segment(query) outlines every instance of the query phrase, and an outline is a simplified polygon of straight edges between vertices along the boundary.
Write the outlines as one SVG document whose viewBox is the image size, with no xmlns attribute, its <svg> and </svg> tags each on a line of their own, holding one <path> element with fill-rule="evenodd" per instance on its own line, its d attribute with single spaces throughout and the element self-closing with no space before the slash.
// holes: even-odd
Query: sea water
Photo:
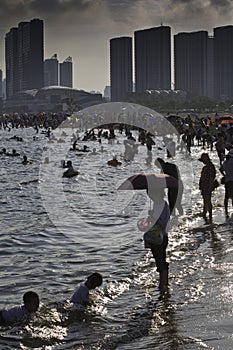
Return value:
<svg viewBox="0 0 233 350">
<path fill-rule="evenodd" d="M 128 177 L 137 173 L 160 172 L 154 164 L 155 157 L 167 157 L 162 137 L 156 137 L 152 152 L 153 158 L 151 165 L 146 164 L 147 151 L 145 146 L 139 145 L 134 161 L 126 163 L 123 159 L 125 135 L 116 131 L 116 140 L 111 142 L 104 138 L 100 144 L 96 141 L 78 141 L 78 147 L 88 146 L 92 150 L 95 146 L 97 154 L 70 151 L 72 134 L 76 130 L 55 130 L 56 141 L 48 143 L 44 134 L 36 134 L 33 128 L 1 130 L 1 148 L 5 147 L 9 152 L 14 148 L 22 155 L 18 157 L 0 156 L 1 166 L 0 199 L 1 209 L 0 264 L 1 272 L 0 289 L 1 293 L 0 308 L 9 307 L 21 304 L 24 291 L 33 290 L 40 294 L 41 308 L 29 323 L 0 328 L 0 349 L 128 349 L 174 349 L 178 350 L 203 349 L 229 349 L 233 348 L 232 329 L 233 270 L 232 255 L 232 220 L 225 221 L 223 205 L 224 189 L 222 185 L 213 193 L 213 225 L 205 225 L 201 216 L 202 204 L 198 183 L 202 166 L 198 159 L 203 151 L 202 147 L 193 146 L 191 156 L 178 148 L 172 161 L 178 163 L 185 189 L 183 200 L 184 216 L 172 216 L 169 233 L 168 259 L 169 263 L 169 293 L 162 297 L 158 290 L 158 274 L 150 251 L 144 248 L 142 233 L 137 230 L 137 219 L 146 216 L 151 205 L 144 191 L 117 191 L 117 187 Z M 67 302 L 76 288 L 94 270 L 103 274 L 103 285 L 91 293 L 94 303 L 84 311 L 74 310 Z M 81 173 L 75 178 L 62 178 L 63 169 L 61 165 L 61 159 L 72 160 L 75 169 Z M 122 163 L 120 167 L 111 167 L 106 164 L 115 154 Z M 218 170 L 219 164 L 216 152 L 206 149 Z M 21 164 L 23 153 L 34 163 L 26 165 Z M 15 135 L 23 137 L 23 143 L 10 138 Z M 66 142 L 62 143 L 56 142 L 60 138 Z M 44 162 L 49 153 L 49 163 Z M 105 152 L 99 152 L 102 144 Z M 137 131 L 132 134 L 137 138 Z"/>
</svg>

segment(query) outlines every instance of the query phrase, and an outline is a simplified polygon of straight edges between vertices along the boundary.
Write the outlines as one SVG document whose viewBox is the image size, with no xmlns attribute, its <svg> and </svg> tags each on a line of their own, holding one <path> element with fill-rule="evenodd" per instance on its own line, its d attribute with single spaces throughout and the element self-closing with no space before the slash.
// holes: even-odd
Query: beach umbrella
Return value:
<svg viewBox="0 0 233 350">
<path fill-rule="evenodd" d="M 152 190 L 170 188 L 178 188 L 179 186 L 178 180 L 169 175 L 165 174 L 162 174 L 151 173 L 147 174 L 136 174 L 130 177 L 123 182 L 118 188 L 118 190 Z"/>
<path fill-rule="evenodd" d="M 233 118 L 229 118 L 221 120 L 221 124 L 233 124 Z"/>
</svg>

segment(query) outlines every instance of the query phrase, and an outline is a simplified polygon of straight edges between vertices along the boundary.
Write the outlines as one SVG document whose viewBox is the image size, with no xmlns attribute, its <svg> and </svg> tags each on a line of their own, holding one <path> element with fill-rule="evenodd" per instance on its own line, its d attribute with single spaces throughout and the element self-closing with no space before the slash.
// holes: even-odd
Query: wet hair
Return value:
<svg viewBox="0 0 233 350">
<path fill-rule="evenodd" d="M 100 286 L 102 284 L 103 278 L 101 274 L 97 272 L 93 273 L 88 276 L 88 279 L 92 279 L 90 280 L 95 281 L 96 286 Z"/>
<path fill-rule="evenodd" d="M 37 293 L 32 291 L 30 291 L 26 292 L 23 296 L 23 300 L 24 304 L 27 303 L 29 303 L 36 299 L 39 301 L 39 297 Z"/>
</svg>

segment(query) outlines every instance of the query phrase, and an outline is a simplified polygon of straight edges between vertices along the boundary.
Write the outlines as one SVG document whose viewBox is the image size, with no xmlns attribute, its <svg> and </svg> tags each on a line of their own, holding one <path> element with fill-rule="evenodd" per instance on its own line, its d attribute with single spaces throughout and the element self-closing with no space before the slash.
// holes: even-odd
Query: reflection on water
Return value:
<svg viewBox="0 0 233 350">
<path fill-rule="evenodd" d="M 232 221 L 226 222 L 222 206 L 224 190 L 221 186 L 214 195 L 214 225 L 205 225 L 200 215 L 202 202 L 197 186 L 202 165 L 197 160 L 202 150 L 195 146 L 191 157 L 181 153 L 176 156 L 185 185 L 184 206 L 185 216 L 171 218 L 168 253 L 170 264 L 170 293 L 162 299 L 157 289 L 158 275 L 150 252 L 144 249 L 142 237 L 136 226 L 137 219 L 146 216 L 151 203 L 143 191 L 123 193 L 116 190 L 120 183 L 130 175 L 140 172 L 159 171 L 154 165 L 146 165 L 146 149 L 141 145 L 133 163 L 125 163 L 119 168 L 108 167 L 106 163 L 115 153 L 120 157 L 123 152 L 123 136 L 117 134 L 119 142 L 111 145 L 106 141 L 101 144 L 107 152 L 94 155 L 77 156 L 75 152 L 69 152 L 71 132 L 66 130 L 68 143 L 66 159 L 71 159 L 75 167 L 80 170 L 80 177 L 60 180 L 63 170 L 60 165 L 62 145 L 55 142 L 49 146 L 54 148 L 54 157 L 50 159 L 50 166 L 44 163 L 41 174 L 41 161 L 45 144 L 44 134 L 36 141 L 32 141 L 33 129 L 17 130 L 17 134 L 23 133 L 25 142 L 18 144 L 8 140 L 15 132 L 1 131 L 2 147 L 15 148 L 34 162 L 26 167 L 21 164 L 21 159 L 12 159 L 1 157 L 1 181 L 0 185 L 1 221 L 0 251 L 1 257 L 1 308 L 18 304 L 24 292 L 32 288 L 40 294 L 42 307 L 29 324 L 2 328 L 0 334 L 0 349 L 134 349 L 232 349 L 232 285 L 233 281 L 232 246 Z M 96 269 L 104 275 L 104 285 L 93 293 L 94 304 L 83 312 L 78 312 L 67 302 L 78 284 L 84 280 L 88 274 Z M 55 190 L 47 180 L 52 166 L 55 175 L 52 181 L 57 185 Z M 166 154 L 157 140 L 160 147 L 153 150 L 153 158 Z M 100 146 L 90 141 L 85 143 L 91 148 L 96 147 L 99 152 Z M 212 151 L 213 162 L 218 166 L 218 159 Z"/>
</svg>

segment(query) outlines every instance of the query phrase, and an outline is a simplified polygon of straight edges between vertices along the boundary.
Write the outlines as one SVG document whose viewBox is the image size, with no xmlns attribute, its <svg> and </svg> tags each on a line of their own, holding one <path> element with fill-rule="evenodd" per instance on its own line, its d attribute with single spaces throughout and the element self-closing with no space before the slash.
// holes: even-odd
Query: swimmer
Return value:
<svg viewBox="0 0 233 350">
<path fill-rule="evenodd" d="M 9 309 L 4 309 L 0 310 L 0 324 L 4 326 L 19 322 L 21 322 L 29 320 L 33 313 L 34 313 L 38 310 L 40 301 L 39 302 L 39 297 L 36 292 L 30 291 L 26 292 L 23 296 L 23 305 L 14 307 Z"/>
<path fill-rule="evenodd" d="M 93 148 L 93 151 L 89 154 L 93 155 L 96 155 L 97 153 L 96 148 Z"/>
<path fill-rule="evenodd" d="M 20 154 L 16 152 L 15 148 L 14 150 L 13 148 L 12 153 L 7 153 L 8 156 L 20 156 Z"/>
<path fill-rule="evenodd" d="M 32 161 L 28 160 L 26 155 L 25 156 L 24 154 L 22 163 L 23 165 L 32 164 Z"/>
<path fill-rule="evenodd" d="M 90 304 L 89 291 L 94 289 L 102 284 L 102 281 L 103 279 L 101 274 L 97 272 L 95 272 L 88 276 L 84 284 L 81 284 L 75 292 L 71 298 L 71 302 L 76 305 L 86 306 Z"/>
<path fill-rule="evenodd" d="M 63 177 L 71 177 L 76 176 L 80 173 L 78 171 L 74 170 L 72 163 L 73 162 L 69 160 L 68 162 L 67 160 L 67 166 L 65 167 L 69 168 L 63 173 Z"/>
</svg>

